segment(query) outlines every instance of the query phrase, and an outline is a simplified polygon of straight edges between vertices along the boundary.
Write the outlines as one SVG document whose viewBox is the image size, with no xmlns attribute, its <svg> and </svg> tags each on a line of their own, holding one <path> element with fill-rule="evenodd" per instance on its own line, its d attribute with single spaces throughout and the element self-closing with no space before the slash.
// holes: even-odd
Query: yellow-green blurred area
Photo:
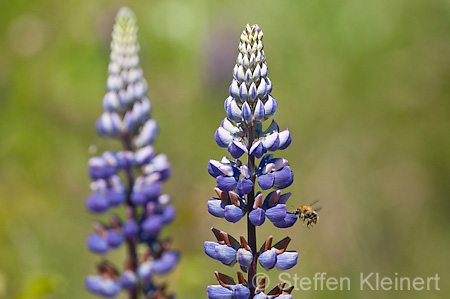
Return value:
<svg viewBox="0 0 450 299">
<path fill-rule="evenodd" d="M 293 298 L 448 298 L 450 273 L 450 2 L 434 0 L 312 0 L 244 1 L 193 0 L 127 1 L 52 0 L 32 1 L 0 1 L 0 298 L 62 298 L 67 299 L 96 298 L 84 290 L 84 276 L 95 273 L 95 265 L 101 258 L 87 251 L 85 240 L 96 217 L 86 212 L 84 200 L 89 193 L 88 158 L 107 149 L 119 149 L 120 144 L 97 137 L 94 126 L 100 114 L 109 58 L 110 35 L 116 12 L 124 4 L 134 11 L 138 20 L 141 64 L 150 87 L 148 95 L 153 104 L 153 114 L 161 128 L 156 145 L 157 151 L 167 153 L 173 167 L 173 176 L 165 186 L 165 192 L 173 195 L 178 212 L 177 219 L 163 234 L 173 238 L 173 246 L 183 253 L 181 263 L 168 278 L 168 288 L 183 299 L 206 298 L 206 285 L 215 283 L 214 270 L 236 277 L 237 266 L 229 268 L 203 254 L 203 241 L 215 238 L 209 229 L 213 226 L 226 231 L 237 238 L 247 230 L 245 220 L 232 224 L 208 215 L 205 202 L 214 194 L 215 181 L 207 174 L 206 167 L 209 158 L 219 159 L 228 152 L 216 145 L 212 135 L 224 117 L 223 102 L 228 95 L 240 35 L 246 24 L 257 23 L 264 31 L 265 52 L 278 109 L 275 118 L 282 129 L 289 127 L 294 141 L 289 148 L 275 154 L 288 159 L 295 174 L 294 184 L 287 190 L 293 193 L 288 203 L 290 210 L 318 199 L 320 222 L 310 230 L 298 223 L 290 229 L 277 229 L 268 221 L 257 230 L 258 246 L 272 233 L 276 242 L 288 235 L 293 239 L 288 248 L 300 251 L 299 264 L 287 273 L 311 278 L 318 272 L 326 272 L 327 277 L 350 277 L 352 289 L 343 291 L 303 290 L 294 291 Z M 439 290 L 405 291 L 360 290 L 360 275 L 378 271 L 380 277 L 428 277 L 440 274 Z M 108 256 L 122 269 L 125 252 L 123 247 Z M 276 286 L 279 270 L 269 270 L 270 288 Z M 99 148 L 95 154 L 89 148 Z"/>
</svg>

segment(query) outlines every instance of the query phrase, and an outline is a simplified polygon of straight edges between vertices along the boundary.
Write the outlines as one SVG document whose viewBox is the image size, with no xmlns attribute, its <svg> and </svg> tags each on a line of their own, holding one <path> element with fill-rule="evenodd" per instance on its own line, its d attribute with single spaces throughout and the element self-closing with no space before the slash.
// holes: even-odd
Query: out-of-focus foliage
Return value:
<svg viewBox="0 0 450 299">
<path fill-rule="evenodd" d="M 224 117 L 223 102 L 227 95 L 240 32 L 247 23 L 257 23 L 265 31 L 264 41 L 271 78 L 275 88 L 272 94 L 281 105 L 276 118 L 291 130 L 294 142 L 284 154 L 294 166 L 295 180 L 290 189 L 295 195 L 289 202 L 298 206 L 320 199 L 320 220 L 313 232 L 297 224 L 286 234 L 299 236 L 289 245 L 300 251 L 299 267 L 290 272 L 312 278 L 316 272 L 327 272 L 327 276 L 346 276 L 352 279 L 351 291 L 294 291 L 294 297 L 311 298 L 445 298 L 448 293 L 450 237 L 448 212 L 450 207 L 450 8 L 448 1 L 398 0 L 361 1 L 357 0 L 248 1 L 180 0 L 141 1 L 74 1 L 1 1 L 0 6 L 0 218 L 0 298 L 93 298 L 83 287 L 84 274 L 94 271 L 92 264 L 99 261 L 85 249 L 85 239 L 93 218 L 85 211 L 84 199 L 89 193 L 86 162 L 93 152 L 113 146 L 95 136 L 94 123 L 101 110 L 112 26 L 117 9 L 125 4 L 136 12 L 140 28 L 141 64 L 150 87 L 149 96 L 154 106 L 154 115 L 163 131 L 156 143 L 156 148 L 167 153 L 173 165 L 173 178 L 165 190 L 176 197 L 179 216 L 167 234 L 174 235 L 174 247 L 183 251 L 182 263 L 171 276 L 180 298 L 204 298 L 207 284 L 215 284 L 211 262 L 203 252 L 203 241 L 209 238 L 211 225 L 221 229 L 222 221 L 207 216 L 206 202 L 213 193 L 206 167 L 208 159 L 221 154 L 212 137 L 220 119 Z M 380 276 L 433 276 L 439 272 L 441 291 L 359 291 L 359 273 L 380 272 Z M 237 236 L 243 223 L 226 232 Z M 269 273 L 274 287 L 277 273 Z M 263 224 L 259 238 L 268 234 Z M 225 267 L 220 271 L 232 276 Z"/>
</svg>

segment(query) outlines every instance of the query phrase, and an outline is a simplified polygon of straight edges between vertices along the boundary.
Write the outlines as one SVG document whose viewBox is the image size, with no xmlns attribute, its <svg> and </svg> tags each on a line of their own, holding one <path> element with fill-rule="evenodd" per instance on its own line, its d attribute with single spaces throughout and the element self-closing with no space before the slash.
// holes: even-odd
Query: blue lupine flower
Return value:
<svg viewBox="0 0 450 299">
<path fill-rule="evenodd" d="M 283 189 L 288 187 L 293 183 L 294 175 L 286 159 L 280 158 L 273 158 L 273 154 L 269 154 L 263 157 L 259 165 L 257 173 L 258 176 L 257 180 L 259 185 L 261 189 L 266 190 L 272 188 Z"/>
<path fill-rule="evenodd" d="M 287 252 L 286 249 L 291 239 L 287 237 L 276 244 L 272 246 L 273 237 L 271 235 L 266 241 L 261 250 L 259 256 L 259 261 L 261 266 L 267 270 L 271 269 L 276 266 L 277 269 L 282 270 L 286 270 L 291 268 L 297 264 L 298 256 L 298 252 Z"/>
<path fill-rule="evenodd" d="M 280 131 L 278 124 L 273 120 L 266 129 L 262 124 L 276 113 L 278 106 L 277 100 L 271 95 L 273 85 L 268 76 L 268 69 L 262 41 L 263 33 L 257 25 L 247 25 L 240 38 L 239 52 L 233 71 L 233 78 L 229 88 L 229 96 L 223 104 L 227 116 L 215 132 L 214 138 L 219 147 L 226 148 L 235 161 L 225 157 L 220 161 L 211 159 L 208 164 L 208 173 L 216 179 L 216 189 L 217 197 L 211 197 L 207 204 L 208 212 L 214 216 L 235 223 L 248 213 L 248 231 L 249 245 L 242 236 L 240 244 L 225 232 L 212 229 L 218 242 L 208 241 L 204 243 L 204 251 L 210 257 L 230 266 L 238 263 L 242 270 L 249 273 L 250 287 L 244 279 L 241 272 L 238 272 L 239 284 L 235 283 L 230 277 L 215 272 L 220 285 L 207 286 L 207 293 L 209 298 L 225 299 L 236 298 L 292 298 L 291 294 L 292 288 L 284 290 L 284 282 L 265 295 L 265 277 L 260 281 L 258 287 L 254 285 L 257 272 L 257 260 L 266 269 L 276 268 L 282 271 L 293 267 L 297 263 L 298 253 L 285 251 L 290 239 L 286 238 L 273 246 L 271 236 L 258 253 L 256 247 L 256 226 L 262 225 L 267 217 L 278 229 L 292 226 L 297 221 L 297 215 L 288 211 L 286 203 L 291 194 L 280 191 L 293 183 L 294 175 L 287 160 L 283 158 L 274 158 L 273 154 L 265 153 L 286 149 L 292 141 L 289 130 Z M 276 189 L 265 196 L 255 188 L 259 186 L 263 190 Z M 247 158 L 247 163 L 240 162 L 243 156 Z M 261 159 L 257 168 L 255 159 Z"/>
<path fill-rule="evenodd" d="M 95 275 L 87 276 L 85 280 L 85 285 L 87 289 L 93 293 L 101 296 L 110 297 L 115 297 L 119 293 L 121 289 L 121 285 L 119 281 L 119 277 L 117 271 L 112 264 L 107 261 L 105 261 L 97 266 L 99 275 Z"/>
<path fill-rule="evenodd" d="M 220 285 L 211 285 L 207 287 L 207 292 L 208 298 L 213 299 L 221 299 L 230 298 L 241 299 L 245 299 L 249 298 L 251 293 L 248 287 L 247 288 L 247 283 L 243 277 L 242 272 L 238 271 L 238 278 L 239 284 L 236 284 L 232 278 L 216 271 L 215 274 Z"/>
<path fill-rule="evenodd" d="M 131 298 L 140 293 L 159 298 L 174 298 L 165 294 L 163 285 L 156 284 L 152 279 L 153 274 L 163 275 L 175 267 L 179 259 L 179 254 L 169 249 L 168 242 L 160 240 L 160 233 L 164 226 L 172 222 L 176 215 L 175 207 L 170 205 L 170 197 L 163 193 L 163 182 L 171 175 L 171 166 L 165 154 L 157 154 L 153 145 L 158 133 L 158 124 L 151 116 L 152 104 L 146 96 L 148 86 L 143 76 L 143 71 L 139 64 L 136 21 L 133 13 L 127 8 L 122 8 L 118 13 L 112 36 L 110 61 L 106 86 L 107 91 L 102 101 L 103 112 L 96 122 L 96 129 L 99 135 L 110 138 L 117 138 L 122 144 L 124 150 L 114 151 L 106 151 L 102 154 L 88 160 L 89 175 L 93 181 L 91 185 L 92 192 L 85 201 L 87 209 L 94 213 L 104 213 L 112 208 L 121 206 L 126 208 L 126 219 L 124 223 L 116 216 L 110 217 L 110 226 L 94 223 L 94 232 L 87 237 L 87 245 L 90 250 L 99 254 L 106 254 L 110 249 L 119 248 L 122 244 L 127 243 L 127 260 L 125 269 L 121 274 L 109 263 L 102 263 L 99 267 L 99 275 L 86 277 L 86 288 L 97 295 L 109 297 L 114 297 L 122 288 L 130 293 Z M 147 247 L 145 254 L 139 254 L 141 245 Z"/>
<path fill-rule="evenodd" d="M 209 213 L 215 217 L 224 218 L 228 221 L 234 223 L 238 221 L 243 217 L 245 213 L 244 211 L 245 205 L 241 196 L 236 193 L 232 191 L 228 192 L 223 191 L 218 188 L 214 188 L 219 198 L 211 197 L 207 204 Z"/>
</svg>

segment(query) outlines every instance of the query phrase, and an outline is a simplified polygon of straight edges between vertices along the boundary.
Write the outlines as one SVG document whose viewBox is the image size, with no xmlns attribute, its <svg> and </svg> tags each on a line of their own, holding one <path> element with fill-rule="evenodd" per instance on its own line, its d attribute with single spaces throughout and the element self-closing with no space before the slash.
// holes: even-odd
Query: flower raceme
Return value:
<svg viewBox="0 0 450 299">
<path fill-rule="evenodd" d="M 210 257 L 230 267 L 238 263 L 243 272 L 248 274 L 248 284 L 242 272 L 238 272 L 239 283 L 235 283 L 233 279 L 215 271 L 219 284 L 207 287 L 208 298 L 293 298 L 290 294 L 292 289 L 284 290 L 283 283 L 265 295 L 265 278 L 256 286 L 257 262 L 265 269 L 277 268 L 282 271 L 289 269 L 297 264 L 298 252 L 285 250 L 291 238 L 286 238 L 272 246 L 272 236 L 270 236 L 258 251 L 256 244 L 256 227 L 262 225 L 267 218 L 276 228 L 286 228 L 295 224 L 297 219 L 296 215 L 287 211 L 286 203 L 292 193 L 282 191 L 293 183 L 294 175 L 287 160 L 283 158 L 277 158 L 271 152 L 287 149 L 291 142 L 291 136 L 288 129 L 280 130 L 278 125 L 273 119 L 266 128 L 263 123 L 276 114 L 278 103 L 272 95 L 273 85 L 268 76 L 268 68 L 262 42 L 263 32 L 257 25 L 247 25 L 240 38 L 239 51 L 233 71 L 233 78 L 229 88 L 229 94 L 224 103 L 226 115 L 214 135 L 217 145 L 228 150 L 231 157 L 224 156 L 220 161 L 212 159 L 208 162 L 207 170 L 216 181 L 215 193 L 218 197 L 211 197 L 207 204 L 208 212 L 215 217 L 222 218 L 235 224 L 247 215 L 248 226 L 248 239 L 240 236 L 240 242 L 223 231 L 212 229 L 217 241 L 208 241 L 204 243 L 204 251 Z M 260 159 L 259 165 L 255 164 L 255 159 Z M 274 189 L 265 195 L 263 191 Z"/>
<path fill-rule="evenodd" d="M 163 192 L 163 183 L 170 176 L 171 166 L 164 154 L 157 154 L 153 146 L 158 132 L 158 125 L 151 116 L 152 104 L 146 96 L 147 86 L 139 63 L 136 20 L 132 11 L 123 7 L 118 13 L 112 34 L 111 51 L 106 88 L 107 92 L 103 99 L 103 112 L 96 123 L 96 131 L 103 137 L 116 139 L 122 143 L 123 149 L 115 151 L 109 150 L 100 155 L 89 159 L 88 164 L 92 192 L 86 200 L 86 209 L 95 214 L 102 214 L 120 207 L 125 208 L 125 220 L 113 214 L 108 223 L 94 222 L 94 232 L 87 237 L 87 247 L 96 254 L 105 255 L 110 251 L 121 248 L 125 243 L 128 253 L 124 268 L 121 272 L 110 262 L 105 260 L 98 265 L 98 275 L 88 276 L 85 281 L 86 288 L 93 293 L 105 297 L 114 297 L 122 290 L 128 291 L 130 299 L 138 299 L 142 293 L 146 298 L 173 298 L 171 294 L 166 294 L 164 288 L 154 282 L 153 275 L 164 275 L 175 267 L 180 256 L 176 251 L 170 250 L 170 242 L 159 237 L 164 226 L 172 222 L 176 215 L 175 209 L 170 203 L 172 198 Z"/>
</svg>

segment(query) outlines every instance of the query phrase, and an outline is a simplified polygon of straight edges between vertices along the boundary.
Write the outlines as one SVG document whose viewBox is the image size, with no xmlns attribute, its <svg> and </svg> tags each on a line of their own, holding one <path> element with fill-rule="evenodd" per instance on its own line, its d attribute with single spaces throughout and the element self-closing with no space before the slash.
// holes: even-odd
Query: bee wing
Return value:
<svg viewBox="0 0 450 299">
<path fill-rule="evenodd" d="M 322 208 L 323 207 L 318 207 L 320 208 L 315 209 L 316 212 L 321 210 Z"/>
<path fill-rule="evenodd" d="M 320 200 L 318 200 L 314 201 L 314 202 L 309 205 L 312 206 L 318 202 Z"/>
</svg>

